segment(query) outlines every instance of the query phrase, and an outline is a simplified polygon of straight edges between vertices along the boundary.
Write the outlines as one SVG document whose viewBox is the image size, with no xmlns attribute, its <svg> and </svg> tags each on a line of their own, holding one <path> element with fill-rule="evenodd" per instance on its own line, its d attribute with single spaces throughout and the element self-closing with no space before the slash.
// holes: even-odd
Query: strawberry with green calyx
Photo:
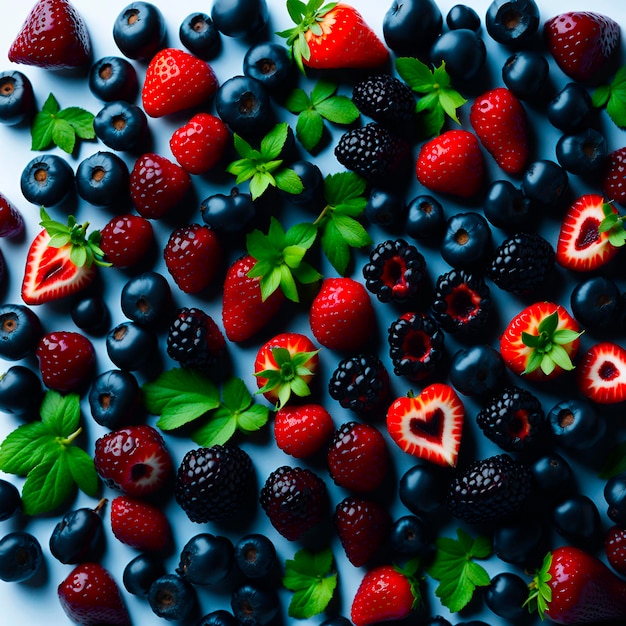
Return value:
<svg viewBox="0 0 626 626">
<path fill-rule="evenodd" d="M 95 279 L 96 266 L 110 266 L 104 259 L 104 253 L 100 247 L 100 232 L 96 230 L 87 235 L 88 223 L 78 224 L 73 216 L 69 216 L 66 225 L 52 219 L 42 206 L 40 212 L 42 230 L 35 238 L 29 247 L 21 290 L 22 299 L 29 305 L 40 304 L 72 295 L 87 287 Z"/>
<path fill-rule="evenodd" d="M 318 69 L 371 68 L 381 66 L 389 60 L 389 51 L 373 30 L 367 25 L 362 16 L 353 6 L 340 2 L 330 2 L 324 5 L 324 0 L 309 0 L 305 3 L 300 0 L 287 0 L 287 9 L 296 26 L 278 33 L 279 36 L 286 38 L 296 64 L 304 74 L 306 67 Z"/>
</svg>

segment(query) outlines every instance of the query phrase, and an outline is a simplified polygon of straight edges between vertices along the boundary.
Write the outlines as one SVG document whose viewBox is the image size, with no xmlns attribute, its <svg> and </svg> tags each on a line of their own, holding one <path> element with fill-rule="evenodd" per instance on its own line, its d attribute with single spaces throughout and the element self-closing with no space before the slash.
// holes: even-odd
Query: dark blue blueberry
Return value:
<svg viewBox="0 0 626 626">
<path fill-rule="evenodd" d="M 442 236 L 445 229 L 445 215 L 444 210 L 440 202 L 430 195 L 418 195 L 409 202 L 407 208 L 405 224 L 405 232 L 411 237 L 415 239 L 428 240 Z"/>
<path fill-rule="evenodd" d="M 587 400 L 576 398 L 570 398 L 556 404 L 549 412 L 547 416 L 555 443 L 569 449 L 579 450 L 589 448 L 597 444 L 606 432 L 606 421 L 600 417 L 593 404 Z"/>
<path fill-rule="evenodd" d="M 251 46 L 247 51 L 243 60 L 243 74 L 257 80 L 262 83 L 269 93 L 273 94 L 282 90 L 290 84 L 293 76 L 293 65 L 286 46 L 273 42 L 264 41 Z"/>
<path fill-rule="evenodd" d="M 104 504 L 104 500 L 95 509 L 87 508 L 80 508 L 66 513 L 61 520 L 55 525 L 49 541 L 50 551 L 57 560 L 65 564 L 75 564 L 98 560 L 104 546 L 104 535 L 103 524 L 100 512 L 101 508 Z"/>
<path fill-rule="evenodd" d="M 130 278 L 123 286 L 121 294 L 121 309 L 126 317 L 140 325 L 147 326 L 155 326 L 160 323 L 164 322 L 172 306 L 172 297 L 169 282 L 162 274 L 152 271 L 147 271 Z"/>
<path fill-rule="evenodd" d="M 608 505 L 607 514 L 610 519 L 617 524 L 622 525 L 626 525 L 626 473 L 620 473 L 608 479 L 603 490 L 603 496 Z"/>
<path fill-rule="evenodd" d="M 209 60 L 215 57 L 221 49 L 221 35 L 210 16 L 202 12 L 196 12 L 188 15 L 181 23 L 179 30 L 179 38 L 182 44 L 194 55 L 204 60 Z"/>
<path fill-rule="evenodd" d="M 209 196 L 202 201 L 199 208 L 203 222 L 209 226 L 217 232 L 231 233 L 242 232 L 256 215 L 256 208 L 250 193 L 243 193 L 236 187 L 228 194 L 217 193 Z"/>
<path fill-rule="evenodd" d="M 138 147 L 145 137 L 148 131 L 148 124 L 146 114 L 139 106 L 121 100 L 117 100 L 105 104 L 95 117 L 94 122 L 94 130 L 98 138 L 111 149 L 118 151 L 129 151 Z"/>
<path fill-rule="evenodd" d="M 0 479 L 0 521 L 5 521 L 14 516 L 17 512 L 21 510 L 21 498 L 20 493 L 16 486 L 12 483 L 4 479 Z"/>
<path fill-rule="evenodd" d="M 277 561 L 276 549 L 273 543 L 267 536 L 257 533 L 252 533 L 241 538 L 235 545 L 235 562 L 242 573 L 249 578 L 261 578 L 267 576 L 272 570 Z"/>
<path fill-rule="evenodd" d="M 393 522 L 389 537 L 391 549 L 405 556 L 414 557 L 426 554 L 433 547 L 433 534 L 432 525 L 423 519 L 414 515 L 406 515 L 399 518 Z"/>
<path fill-rule="evenodd" d="M 487 221 L 481 214 L 474 212 L 467 212 L 454 215 L 448 219 L 440 249 L 442 258 L 450 265 L 455 268 L 469 268 L 478 266 L 485 260 L 491 249 L 491 230 Z"/>
<path fill-rule="evenodd" d="M 95 422 L 108 429 L 115 430 L 136 423 L 141 416 L 141 392 L 136 378 L 131 372 L 122 370 L 112 369 L 99 374 L 94 378 L 89 391 L 88 398 L 91 414 Z"/>
<path fill-rule="evenodd" d="M 528 595 L 528 587 L 527 582 L 518 575 L 511 572 L 502 572 L 492 577 L 489 584 L 484 591 L 484 597 L 485 603 L 490 610 L 498 616 L 514 622 L 518 621 L 527 615 L 528 611 L 525 605 Z"/>
<path fill-rule="evenodd" d="M 523 176 L 521 187 L 524 194 L 532 200 L 548 208 L 553 208 L 560 202 L 568 188 L 569 180 L 566 170 L 557 163 L 547 159 L 541 159 L 531 163 Z"/>
<path fill-rule="evenodd" d="M 592 128 L 587 128 L 572 134 L 566 134 L 559 138 L 556 147 L 556 156 L 559 163 L 569 173 L 582 176 L 590 176 L 600 172 L 604 167 L 608 153 L 608 146 L 603 134 Z"/>
<path fill-rule="evenodd" d="M 502 69 L 502 77 L 505 84 L 513 94 L 521 100 L 534 100 L 543 95 L 547 83 L 549 72 L 549 65 L 547 59 L 539 52 L 531 50 L 522 50 L 516 52 L 507 59 Z"/>
<path fill-rule="evenodd" d="M 227 611 L 219 609 L 211 612 L 203 616 L 194 626 L 239 626 L 239 623 L 231 613 Z"/>
<path fill-rule="evenodd" d="M 27 76 L 18 71 L 8 71 L 0 74 L 0 123 L 11 126 L 13 126 L 30 121 L 35 111 L 35 100 L 32 85 Z"/>
<path fill-rule="evenodd" d="M 148 593 L 148 601 L 152 610 L 157 616 L 170 621 L 184 621 L 189 619 L 195 611 L 197 606 L 197 598 L 195 588 L 184 578 L 176 574 L 166 574 L 156 579 L 150 586 Z"/>
<path fill-rule="evenodd" d="M 33 158 L 23 169 L 20 180 L 20 186 L 22 193 L 26 200 L 38 206 L 53 207 L 61 204 L 68 199 L 74 192 L 74 171 L 66 159 L 56 154 L 46 154 Z"/>
<path fill-rule="evenodd" d="M 123 370 L 132 371 L 143 369 L 152 363 L 157 352 L 157 337 L 155 332 L 150 328 L 138 324 L 132 321 L 127 321 L 119 324 L 106 334 L 106 348 L 108 356 L 115 366 Z"/>
<path fill-rule="evenodd" d="M 483 203 L 483 212 L 488 221 L 496 228 L 516 230 L 528 224 L 529 219 L 534 211 L 535 203 L 509 180 L 496 180 L 489 185 Z"/>
<path fill-rule="evenodd" d="M 125 588 L 128 592 L 134 595 L 143 596 L 147 595 L 153 582 L 165 575 L 165 570 L 163 561 L 154 554 L 144 553 L 137 556 L 127 563 L 123 571 L 122 581 Z"/>
<path fill-rule="evenodd" d="M 523 567 L 534 564 L 537 559 L 540 564 L 545 554 L 544 545 L 546 541 L 546 535 L 543 525 L 536 517 L 529 515 L 495 526 L 493 536 L 493 546 L 494 552 L 502 561 Z"/>
<path fill-rule="evenodd" d="M 132 2 L 123 9 L 117 16 L 113 25 L 113 38 L 120 51 L 128 58 L 145 61 L 149 60 L 165 45 L 166 31 L 166 25 L 163 15 L 157 6 L 148 2 Z"/>
<path fill-rule="evenodd" d="M 73 322 L 81 329 L 92 334 L 99 334 L 105 332 L 109 327 L 110 316 L 108 308 L 103 298 L 100 294 L 87 294 L 78 297 L 73 304 L 70 312 Z"/>
<path fill-rule="evenodd" d="M 447 25 L 451 30 L 462 29 L 467 29 L 477 31 L 480 29 L 481 23 L 480 17 L 474 9 L 464 4 L 456 4 L 448 12 L 445 19 Z"/>
<path fill-rule="evenodd" d="M 470 396 L 483 396 L 496 393 L 501 387 L 505 379 L 505 368 L 503 359 L 499 352 L 487 344 L 477 344 L 457 351 L 451 361 L 449 374 L 452 385 L 461 393 Z"/>
<path fill-rule="evenodd" d="M 269 13 L 266 0 L 214 0 L 211 11 L 211 18 L 220 32 L 227 36 L 234 37 L 249 37 L 258 33 L 268 24 Z"/>
<path fill-rule="evenodd" d="M 40 544 L 35 536 L 25 531 L 15 531 L 5 535 L 0 541 L 0 580 L 7 582 L 22 582 L 31 579 L 43 567 L 44 559 Z"/>
<path fill-rule="evenodd" d="M 602 535 L 602 524 L 599 511 L 594 501 L 586 495 L 580 493 L 576 493 L 559 501 L 552 511 L 552 523 L 557 532 L 569 542 L 579 546 L 598 547 Z"/>
<path fill-rule="evenodd" d="M 540 23 L 540 11 L 534 0 L 493 0 L 486 11 L 485 24 L 488 34 L 497 42 L 508 46 L 521 47 L 526 44 L 538 30 Z"/>
<path fill-rule="evenodd" d="M 232 572 L 234 565 L 234 545 L 228 537 L 207 533 L 200 533 L 189 539 L 183 548 L 181 552 L 178 566 L 176 570 L 179 575 L 194 585 L 216 585 L 226 580 Z"/>
<path fill-rule="evenodd" d="M 42 325 L 38 316 L 33 310 L 25 305 L 8 303 L 0 306 L 0 357 L 12 361 L 19 360 L 33 354 L 43 333 Z"/>
<path fill-rule="evenodd" d="M 401 478 L 399 484 L 399 496 L 401 501 L 408 510 L 417 516 L 427 516 L 439 513 L 445 508 L 445 492 L 446 478 L 439 468 L 427 463 L 419 463 L 408 469 Z"/>
<path fill-rule="evenodd" d="M 129 174 L 128 167 L 122 159 L 114 153 L 106 151 L 99 151 L 84 159 L 78 166 L 75 175 L 77 192 L 82 199 L 97 207 L 110 207 L 115 204 L 121 203 L 129 197 Z"/>
<path fill-rule="evenodd" d="M 610 278 L 598 275 L 584 279 L 577 283 L 572 291 L 570 298 L 571 311 L 575 318 L 587 329 L 593 332 L 612 329 L 618 324 L 622 310 L 622 298 L 618 285 Z"/>
<path fill-rule="evenodd" d="M 456 29 L 444 33 L 435 41 L 430 50 L 430 62 L 438 66 L 444 61 L 448 73 L 453 80 L 466 82 L 471 81 L 479 75 L 484 68 L 486 57 L 486 48 L 483 40 L 475 31 L 467 29 Z"/>
<path fill-rule="evenodd" d="M 402 196 L 392 191 L 382 188 L 374 188 L 370 191 L 365 208 L 365 214 L 370 223 L 385 227 L 391 227 L 400 224 L 406 212 L 406 207 Z"/>
<path fill-rule="evenodd" d="M 241 626 L 263 626 L 270 623 L 278 613 L 280 606 L 279 597 L 274 589 L 262 587 L 258 585 L 250 583 L 246 583 L 233 590 L 231 597 L 231 606 L 234 616 L 238 619 Z"/>
<path fill-rule="evenodd" d="M 442 616 L 432 616 L 422 623 L 420 622 L 421 626 L 452 626 L 451 622 Z"/>
<path fill-rule="evenodd" d="M 433 0 L 393 0 L 383 19 L 383 37 L 388 47 L 399 55 L 408 56 L 418 56 L 427 51 L 441 33 L 443 24 L 443 17 L 437 3 Z"/>
<path fill-rule="evenodd" d="M 341 616 L 337 616 L 323 621 L 319 626 L 352 626 L 352 622 L 346 618 Z"/>
<path fill-rule="evenodd" d="M 530 467 L 534 485 L 538 493 L 549 499 L 558 498 L 562 498 L 564 494 L 569 493 L 574 489 L 575 484 L 573 471 L 566 459 L 555 453 L 543 455 L 533 460 Z"/>
<path fill-rule="evenodd" d="M 138 82 L 137 73 L 134 67 L 127 59 L 116 56 L 107 56 L 101 58 L 92 64 L 89 72 L 88 83 L 91 93 L 97 98 L 105 102 L 120 100 L 131 102 L 136 98 L 138 91 Z"/>
<path fill-rule="evenodd" d="M 572 133 L 587 127 L 591 115 L 594 108 L 590 94 L 584 86 L 579 83 L 571 82 L 566 84 L 552 100 L 548 103 L 546 112 L 548 119 L 553 126 L 562 131 L 568 133 Z"/>
<path fill-rule="evenodd" d="M 0 375 L 0 410 L 14 414 L 19 417 L 25 419 L 39 416 L 39 411 L 43 395 L 42 383 L 38 375 L 30 368 L 20 365 L 14 365 Z"/>
</svg>

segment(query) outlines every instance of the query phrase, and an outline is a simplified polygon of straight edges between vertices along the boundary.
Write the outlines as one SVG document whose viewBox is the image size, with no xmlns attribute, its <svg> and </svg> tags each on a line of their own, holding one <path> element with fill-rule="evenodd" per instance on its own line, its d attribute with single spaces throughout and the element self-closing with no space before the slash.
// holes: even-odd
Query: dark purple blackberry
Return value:
<svg viewBox="0 0 626 626">
<path fill-rule="evenodd" d="M 389 354 L 394 366 L 394 373 L 399 376 L 403 376 L 413 381 L 422 380 L 436 371 L 441 363 L 444 353 L 444 333 L 439 324 L 432 316 L 423 313 L 409 312 L 402 315 L 390 325 L 388 332 Z"/>
<path fill-rule="evenodd" d="M 403 161 L 409 154 L 409 147 L 406 141 L 396 136 L 379 123 L 371 122 L 365 126 L 349 130 L 342 135 L 334 151 L 336 157 L 340 164 L 352 171 L 369 180 L 380 180 L 392 174 L 399 169 Z"/>
<path fill-rule="evenodd" d="M 240 513 L 252 495 L 253 466 L 249 455 L 239 447 L 215 445 L 211 447 L 192 449 L 185 454 L 177 472 L 174 497 L 191 521 L 201 523 L 232 518 Z"/>
<path fill-rule="evenodd" d="M 484 328 L 489 318 L 492 308 L 492 301 L 489 289 L 482 276 L 463 270 L 453 270 L 439 276 L 435 288 L 432 309 L 433 315 L 444 330 L 451 333 L 462 332 L 474 332 Z"/>
<path fill-rule="evenodd" d="M 210 316 L 200 309 L 193 307 L 189 308 L 183 307 L 178 310 L 176 316 L 170 325 L 167 337 L 167 352 L 170 357 L 178 362 L 184 367 L 205 369 L 211 367 L 224 356 L 226 349 L 226 343 L 223 335 L 216 323 Z"/>
<path fill-rule="evenodd" d="M 329 395 L 343 407 L 360 414 L 369 413 L 385 407 L 389 394 L 389 375 L 382 361 L 375 354 L 362 354 L 354 356 L 347 357 L 340 361 L 333 373 L 329 382 Z"/>
<path fill-rule="evenodd" d="M 396 128 L 403 124 L 410 123 L 415 114 L 415 97 L 411 89 L 399 79 L 388 74 L 380 74 L 367 77 L 356 84 L 353 89 L 352 100 L 361 113 L 384 125 L 390 125 Z"/>
<path fill-rule="evenodd" d="M 551 244 L 539 234 L 520 232 L 505 240 L 496 250 L 488 269 L 488 275 L 499 288 L 505 291 L 520 295 L 531 293 L 544 284 L 555 263 L 555 252 Z"/>
<path fill-rule="evenodd" d="M 547 420 L 544 411 L 538 398 L 528 390 L 515 386 L 511 386 L 504 389 L 481 408 L 476 418 L 477 423 L 486 437 L 492 441 L 503 450 L 519 452 L 532 450 L 536 450 L 544 444 L 549 433 Z"/>
<path fill-rule="evenodd" d="M 382 302 L 405 302 L 416 295 L 425 278 L 426 264 L 424 257 L 415 246 L 409 244 L 403 239 L 383 241 L 374 248 L 369 257 L 369 262 L 363 267 L 363 274 L 366 288 Z"/>
<path fill-rule="evenodd" d="M 460 471 L 449 483 L 447 495 L 447 504 L 452 515 L 468 523 L 490 523 L 505 520 L 520 510 L 531 492 L 531 475 L 527 466 L 506 454 L 501 454 L 472 462 L 464 471 Z"/>
</svg>

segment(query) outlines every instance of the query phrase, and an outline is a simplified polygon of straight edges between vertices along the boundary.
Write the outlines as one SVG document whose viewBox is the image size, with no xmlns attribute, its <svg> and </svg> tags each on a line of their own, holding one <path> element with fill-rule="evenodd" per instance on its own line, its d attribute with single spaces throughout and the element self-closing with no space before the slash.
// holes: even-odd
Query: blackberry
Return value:
<svg viewBox="0 0 626 626">
<path fill-rule="evenodd" d="M 384 125 L 390 125 L 397 128 L 401 125 L 409 123 L 414 119 L 415 109 L 415 96 L 409 87 L 399 79 L 388 74 L 381 74 L 367 77 L 356 84 L 353 89 L 352 100 L 361 113 Z"/>
<path fill-rule="evenodd" d="M 489 318 L 492 308 L 492 301 L 489 288 L 482 276 L 463 270 L 454 269 L 439 276 L 435 288 L 432 309 L 433 315 L 444 330 L 451 333 L 462 332 L 474 332 L 484 328 Z"/>
<path fill-rule="evenodd" d="M 168 330 L 167 339 L 167 352 L 170 357 L 180 363 L 181 367 L 206 369 L 212 366 L 224 356 L 226 349 L 226 343 L 223 335 L 214 320 L 201 309 L 193 307 L 181 307 L 178 311 Z"/>
<path fill-rule="evenodd" d="M 477 423 L 486 437 L 492 441 L 503 450 L 521 452 L 536 449 L 544 443 L 548 433 L 548 424 L 544 411 L 538 398 L 529 391 L 517 386 L 511 386 L 504 389 L 481 408 L 476 418 Z"/>
<path fill-rule="evenodd" d="M 539 234 L 520 232 L 507 239 L 497 248 L 488 268 L 488 275 L 498 287 L 508 292 L 519 295 L 529 294 L 544 284 L 555 263 L 555 252 L 551 244 Z"/>
<path fill-rule="evenodd" d="M 328 495 L 325 482 L 311 470 L 299 467 L 280 466 L 270 474 L 260 492 L 260 504 L 267 515 L 272 525 L 282 536 L 291 541 L 298 540 L 304 533 L 323 520 L 326 514 L 328 506 Z"/>
<path fill-rule="evenodd" d="M 394 173 L 400 166 L 409 153 L 409 146 L 404 140 L 396 136 L 385 127 L 375 122 L 371 122 L 365 126 L 349 130 L 342 135 L 334 151 L 337 160 L 346 168 L 369 180 L 380 180 Z"/>
<path fill-rule="evenodd" d="M 239 447 L 228 445 L 215 445 L 211 447 L 192 449 L 186 453 L 177 471 L 174 497 L 191 521 L 200 523 L 231 518 L 240 513 L 252 494 L 253 467 L 249 455 Z"/>
<path fill-rule="evenodd" d="M 403 376 L 413 381 L 419 381 L 434 373 L 441 364 L 444 353 L 444 333 L 436 319 L 428 314 L 416 312 L 403 313 L 388 329 L 389 354 L 394 366 L 394 373 L 399 376 Z"/>
<path fill-rule="evenodd" d="M 384 407 L 389 395 L 389 375 L 382 361 L 375 354 L 361 354 L 342 359 L 338 364 L 331 377 L 329 384 L 329 395 L 343 407 L 360 414 L 370 413 Z"/>
<path fill-rule="evenodd" d="M 363 268 L 363 273 L 366 288 L 382 302 L 388 302 L 392 301 L 401 303 L 411 299 L 416 295 L 425 278 L 426 264 L 424 257 L 415 246 L 409 244 L 403 239 L 383 241 L 376 246 L 370 254 L 369 261 Z"/>
<path fill-rule="evenodd" d="M 447 493 L 447 504 L 452 515 L 468 523 L 489 523 L 502 521 L 519 511 L 531 492 L 531 473 L 527 466 L 506 454 L 499 454 L 485 459 L 473 461 L 464 471 L 458 473 L 450 482 Z"/>
</svg>

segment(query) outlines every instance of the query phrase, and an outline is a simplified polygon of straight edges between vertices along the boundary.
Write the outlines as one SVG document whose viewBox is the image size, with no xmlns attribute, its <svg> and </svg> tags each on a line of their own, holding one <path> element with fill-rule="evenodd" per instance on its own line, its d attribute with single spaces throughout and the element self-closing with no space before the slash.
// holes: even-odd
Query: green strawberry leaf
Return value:
<svg viewBox="0 0 626 626">
<path fill-rule="evenodd" d="M 596 89 L 592 96 L 592 102 L 595 107 L 599 108 L 606 107 L 607 114 L 617 127 L 622 129 L 626 128 L 626 66 L 622 66 L 617 71 L 610 84 L 601 86 Z"/>
<path fill-rule="evenodd" d="M 552 589 L 548 583 L 552 576 L 550 572 L 552 561 L 552 553 L 548 552 L 543 561 L 542 565 L 535 575 L 529 586 L 529 594 L 524 604 L 528 608 L 529 612 L 538 612 L 539 616 L 544 619 L 545 613 L 552 598 Z"/>
</svg>

